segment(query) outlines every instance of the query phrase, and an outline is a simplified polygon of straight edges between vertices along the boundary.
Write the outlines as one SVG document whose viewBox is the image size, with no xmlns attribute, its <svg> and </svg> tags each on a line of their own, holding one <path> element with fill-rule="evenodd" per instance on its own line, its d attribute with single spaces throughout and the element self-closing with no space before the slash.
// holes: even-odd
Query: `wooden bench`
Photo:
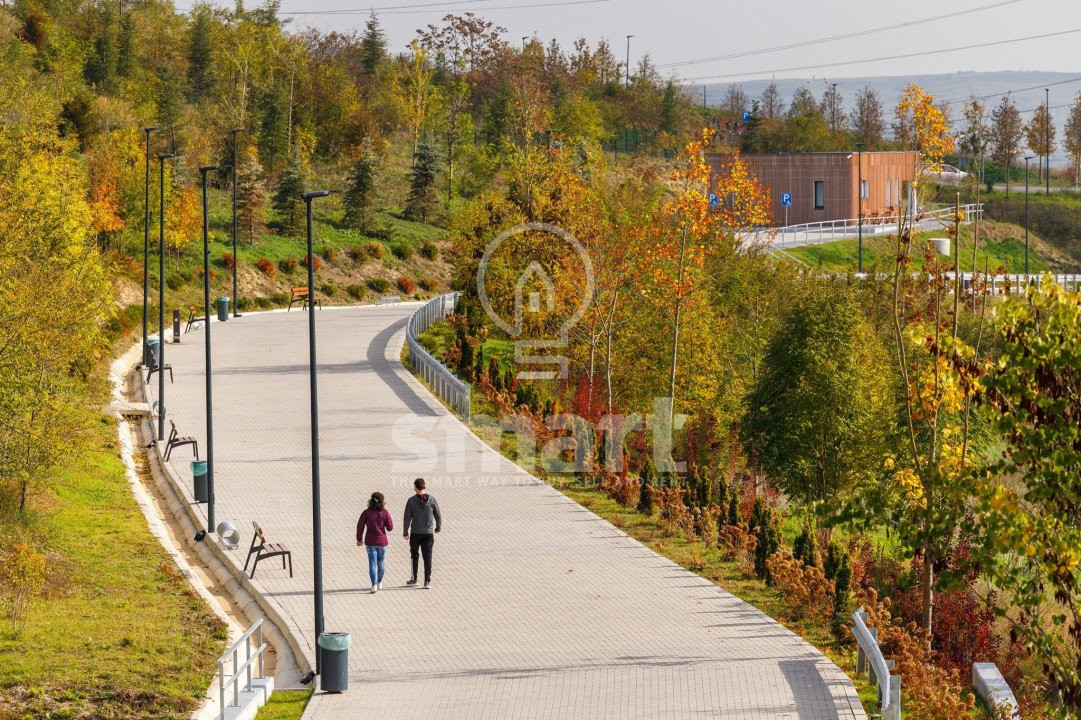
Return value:
<svg viewBox="0 0 1081 720">
<path fill-rule="evenodd" d="M 199 460 L 198 443 L 195 438 L 188 436 L 180 436 L 174 420 L 170 420 L 171 430 L 170 434 L 166 442 L 166 449 L 164 455 L 164 460 L 168 461 L 170 457 L 172 450 L 176 447 L 188 445 L 192 445 L 195 460 Z"/>
<path fill-rule="evenodd" d="M 302 303 L 305 309 L 307 309 L 309 305 L 309 290 L 307 286 L 303 286 L 301 287 L 295 287 L 291 288 L 291 295 L 287 311 L 290 310 L 294 303 Z M 316 306 L 321 308 L 321 301 L 317 296 L 314 301 Z"/>
<path fill-rule="evenodd" d="M 185 333 L 188 333 L 191 329 L 192 325 L 197 322 L 205 322 L 205 318 L 197 315 L 196 305 L 189 305 L 189 313 L 185 329 Z"/>
<path fill-rule="evenodd" d="M 293 573 L 291 557 L 291 551 L 284 545 L 277 543 L 267 543 L 263 530 L 257 522 L 253 521 L 254 535 L 245 564 L 243 572 L 247 572 L 248 565 L 254 555 L 250 577 L 254 579 L 256 568 L 261 560 L 280 556 L 282 560 L 282 567 L 286 570 L 286 561 L 288 561 L 289 578 L 293 578 Z"/>
</svg>

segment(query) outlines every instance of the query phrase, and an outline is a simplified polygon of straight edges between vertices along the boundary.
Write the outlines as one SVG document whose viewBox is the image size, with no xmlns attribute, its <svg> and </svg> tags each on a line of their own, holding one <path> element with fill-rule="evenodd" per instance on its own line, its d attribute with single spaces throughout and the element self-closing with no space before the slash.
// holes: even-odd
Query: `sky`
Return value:
<svg viewBox="0 0 1081 720">
<path fill-rule="evenodd" d="M 632 65 L 647 52 L 663 73 L 696 84 L 770 78 L 814 77 L 819 78 L 1006 70 L 1081 71 L 1081 0 L 908 0 L 902 4 L 871 0 L 766 0 L 735 2 L 727 0 L 450 0 L 436 6 L 435 0 L 281 0 L 283 18 L 291 11 L 358 9 L 356 14 L 292 15 L 294 30 L 308 26 L 345 32 L 363 28 L 370 6 L 374 3 L 392 50 L 403 51 L 417 29 L 439 21 L 446 13 L 472 11 L 507 28 L 506 39 L 519 43 L 522 36 L 535 36 L 546 42 L 553 37 L 568 49 L 576 38 L 585 37 L 592 43 L 606 37 L 619 57 L 625 54 L 628 33 Z M 905 27 L 804 46 L 692 64 L 672 64 L 743 53 L 901 24 L 916 23 Z M 863 62 L 852 62 L 1070 31 L 1079 32 L 994 46 L 922 56 Z M 955 16 L 922 23 L 917 21 L 950 14 Z M 216 0 L 219 4 L 232 6 L 228 0 Z"/>
</svg>

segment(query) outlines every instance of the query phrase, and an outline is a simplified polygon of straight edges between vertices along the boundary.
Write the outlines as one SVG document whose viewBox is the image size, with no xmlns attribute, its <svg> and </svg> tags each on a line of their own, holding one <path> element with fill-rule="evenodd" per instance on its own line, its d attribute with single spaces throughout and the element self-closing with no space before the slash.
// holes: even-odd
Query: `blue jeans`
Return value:
<svg viewBox="0 0 1081 720">
<path fill-rule="evenodd" d="M 386 546 L 366 546 L 369 564 L 369 574 L 373 586 L 381 582 L 384 577 Z"/>
</svg>

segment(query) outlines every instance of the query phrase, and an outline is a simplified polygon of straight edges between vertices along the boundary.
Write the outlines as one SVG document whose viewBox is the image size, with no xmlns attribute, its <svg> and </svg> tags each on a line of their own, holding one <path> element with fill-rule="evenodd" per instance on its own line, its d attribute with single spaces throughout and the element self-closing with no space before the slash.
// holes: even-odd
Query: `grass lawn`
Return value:
<svg viewBox="0 0 1081 720">
<path fill-rule="evenodd" d="M 1001 266 L 1011 273 L 1024 272 L 1025 245 L 1023 228 L 1004 223 L 985 221 L 981 223 L 980 239 L 976 262 L 977 268 L 982 271 L 986 264 L 992 271 Z M 855 271 L 858 265 L 858 239 L 848 239 L 835 242 L 791 248 L 784 251 L 809 265 L 836 272 Z M 864 237 L 864 269 L 869 271 L 876 268 L 881 272 L 892 272 L 895 252 L 894 240 L 887 236 Z M 1030 233 L 1030 271 L 1037 272 L 1051 269 L 1048 250 L 1039 238 Z M 972 271 L 972 226 L 962 227 L 960 258 L 962 271 Z M 922 242 L 919 251 L 913 251 L 915 267 L 923 267 Z M 917 239 L 924 241 L 931 237 L 945 237 L 944 230 L 932 233 L 921 233 Z"/>
<path fill-rule="evenodd" d="M 32 718 L 187 718 L 205 693 L 227 639 L 226 628 L 205 605 L 147 529 L 145 520 L 133 499 L 116 446 L 114 423 L 103 417 L 92 422 L 90 447 L 64 467 L 22 532 L 33 535 L 48 554 L 47 596 L 31 602 L 23 634 L 14 637 L 6 623 L 0 633 L 0 719 Z M 11 524 L 0 526 L 0 533 L 13 531 Z"/>
<path fill-rule="evenodd" d="M 312 690 L 288 691 L 276 690 L 271 696 L 268 702 L 257 713 L 256 720 L 298 720 L 303 713 L 312 694 Z"/>
</svg>

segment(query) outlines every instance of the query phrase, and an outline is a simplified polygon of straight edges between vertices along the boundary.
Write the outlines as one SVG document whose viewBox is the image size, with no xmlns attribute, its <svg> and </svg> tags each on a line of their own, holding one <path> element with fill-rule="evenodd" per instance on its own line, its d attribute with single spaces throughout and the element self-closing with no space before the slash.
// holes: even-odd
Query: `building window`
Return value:
<svg viewBox="0 0 1081 720">
<path fill-rule="evenodd" d="M 861 180 L 860 185 L 860 198 L 865 200 L 870 198 L 869 180 Z"/>
<path fill-rule="evenodd" d="M 825 206 L 825 196 L 824 181 L 816 180 L 814 183 L 814 210 L 822 210 Z"/>
</svg>

